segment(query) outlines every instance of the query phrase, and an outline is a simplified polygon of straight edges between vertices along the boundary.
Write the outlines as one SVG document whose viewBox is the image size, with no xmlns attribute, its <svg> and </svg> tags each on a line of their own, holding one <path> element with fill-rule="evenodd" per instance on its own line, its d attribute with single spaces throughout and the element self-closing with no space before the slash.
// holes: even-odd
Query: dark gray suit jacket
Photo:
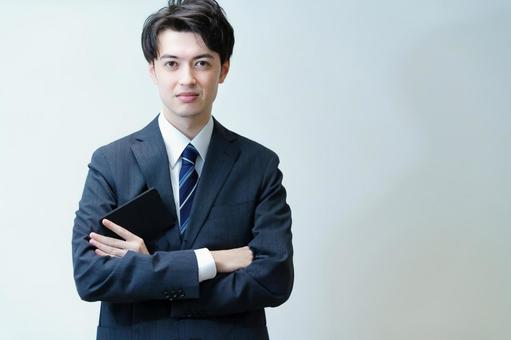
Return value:
<svg viewBox="0 0 511 340">
<path fill-rule="evenodd" d="M 215 120 L 212 137 L 194 200 L 190 223 L 183 238 L 179 235 L 167 155 L 156 117 L 148 126 L 137 132 L 96 150 L 92 157 L 83 193 L 74 222 L 72 248 L 75 283 L 80 297 L 87 301 L 102 301 L 97 339 L 268 339 L 264 307 L 277 306 L 288 300 L 293 284 L 291 213 L 286 201 L 286 193 L 281 183 L 282 175 L 278 168 L 279 159 L 274 152 L 226 129 Z M 94 254 L 94 249 L 87 241 L 91 231 L 100 232 L 99 218 L 150 187 L 157 189 L 169 211 L 169 224 L 167 232 L 161 238 L 145 241 L 151 252 L 149 256 L 130 251 L 122 258 L 101 257 Z M 229 274 L 220 274 L 215 278 L 199 284 L 196 259 L 193 249 L 206 247 L 211 250 L 228 249 L 248 245 L 254 253 L 254 261 L 248 267 Z"/>
</svg>

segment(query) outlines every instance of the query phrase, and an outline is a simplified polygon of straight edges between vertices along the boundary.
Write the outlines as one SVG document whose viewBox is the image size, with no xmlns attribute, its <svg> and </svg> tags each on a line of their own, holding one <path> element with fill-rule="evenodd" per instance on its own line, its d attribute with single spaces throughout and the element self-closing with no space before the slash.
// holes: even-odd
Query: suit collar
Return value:
<svg viewBox="0 0 511 340">
<path fill-rule="evenodd" d="M 165 118 L 161 112 L 158 118 L 158 123 L 166 148 L 171 169 L 174 168 L 186 147 L 189 143 L 193 145 L 198 152 L 201 159 L 205 160 L 212 134 L 214 124 L 212 116 L 209 120 L 196 136 L 191 140 L 169 122 Z M 199 173 L 200 176 L 200 171 L 197 169 Z"/>
<path fill-rule="evenodd" d="M 221 125 L 217 120 L 213 118 L 214 125 L 210 143 L 208 148 L 207 155 L 197 187 L 192 208 L 190 222 L 181 245 L 183 249 L 191 248 L 206 219 L 218 193 L 221 189 L 240 153 L 236 135 Z M 177 221 L 175 203 L 172 191 L 168 158 L 165 146 L 158 123 L 157 117 L 135 135 L 136 141 L 131 147 L 133 153 L 146 181 L 148 187 L 152 187 L 157 190 L 169 211 L 169 217 L 173 226 Z M 174 233 L 179 228 L 175 228 Z"/>
<path fill-rule="evenodd" d="M 218 193 L 221 189 L 239 155 L 239 148 L 236 135 L 225 128 L 214 118 L 214 126 L 210 144 L 208 150 L 207 157 L 198 183 L 190 216 L 190 223 L 184 236 L 182 245 L 182 249 L 186 249 L 192 246 L 206 219 Z"/>
<path fill-rule="evenodd" d="M 160 195 L 165 205 L 169 211 L 169 217 L 173 225 L 177 219 L 175 209 L 174 196 L 173 198 L 170 176 L 169 163 L 164 143 L 158 124 L 157 116 L 144 128 L 135 134 L 136 142 L 131 145 L 131 149 L 145 179 L 148 188 L 155 188 Z"/>
</svg>

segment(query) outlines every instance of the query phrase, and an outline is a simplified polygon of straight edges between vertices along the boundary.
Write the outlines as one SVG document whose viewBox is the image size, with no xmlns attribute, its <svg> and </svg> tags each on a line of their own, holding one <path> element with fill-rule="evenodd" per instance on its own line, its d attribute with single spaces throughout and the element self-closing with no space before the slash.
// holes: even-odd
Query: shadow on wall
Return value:
<svg viewBox="0 0 511 340">
<path fill-rule="evenodd" d="M 337 306 L 339 313 L 324 315 L 324 325 L 333 325 L 347 338 L 368 339 L 463 340 L 511 338 L 511 327 L 505 318 L 511 311 L 511 271 L 508 264 L 511 253 L 511 241 L 509 198 L 511 194 L 511 160 L 509 156 L 511 133 L 511 13 L 496 13 L 480 20 L 442 29 L 418 42 L 416 48 L 403 55 L 396 81 L 401 91 L 401 107 L 420 121 L 427 143 L 425 153 L 415 169 L 397 180 L 391 190 L 369 202 L 348 225 L 339 225 L 326 241 L 320 258 L 338 257 L 332 278 L 325 281 L 322 289 Z"/>
</svg>

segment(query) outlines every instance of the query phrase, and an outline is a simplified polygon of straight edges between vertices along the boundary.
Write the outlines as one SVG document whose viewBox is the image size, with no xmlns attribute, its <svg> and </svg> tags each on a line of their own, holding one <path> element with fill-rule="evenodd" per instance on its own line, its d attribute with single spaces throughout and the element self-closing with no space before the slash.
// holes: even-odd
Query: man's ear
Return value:
<svg viewBox="0 0 511 340">
<path fill-rule="evenodd" d="M 226 61 L 225 61 L 221 67 L 220 77 L 219 78 L 219 82 L 220 84 L 223 83 L 229 71 L 230 65 L 230 61 L 228 60 Z"/>
<path fill-rule="evenodd" d="M 155 70 L 155 65 L 154 61 L 153 61 L 148 64 L 148 70 L 151 78 L 154 84 L 157 84 L 157 78 Z"/>
</svg>

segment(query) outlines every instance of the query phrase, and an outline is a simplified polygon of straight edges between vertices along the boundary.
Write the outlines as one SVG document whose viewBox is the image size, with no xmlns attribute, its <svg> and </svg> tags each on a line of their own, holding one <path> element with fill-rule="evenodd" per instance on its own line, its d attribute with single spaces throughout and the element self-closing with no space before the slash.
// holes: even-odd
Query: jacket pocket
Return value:
<svg viewBox="0 0 511 340">
<path fill-rule="evenodd" d="M 217 205 L 212 207 L 208 217 L 209 220 L 222 219 L 229 219 L 230 217 L 243 216 L 250 217 L 253 215 L 254 207 L 254 201 L 248 201 L 244 202 L 226 205 Z"/>
<path fill-rule="evenodd" d="M 205 225 L 200 234 L 201 236 L 198 241 L 205 246 L 213 250 L 218 249 L 228 249 L 246 246 L 253 237 L 252 231 L 253 223 L 253 201 L 233 204 L 214 206 L 211 210 Z"/>
</svg>

